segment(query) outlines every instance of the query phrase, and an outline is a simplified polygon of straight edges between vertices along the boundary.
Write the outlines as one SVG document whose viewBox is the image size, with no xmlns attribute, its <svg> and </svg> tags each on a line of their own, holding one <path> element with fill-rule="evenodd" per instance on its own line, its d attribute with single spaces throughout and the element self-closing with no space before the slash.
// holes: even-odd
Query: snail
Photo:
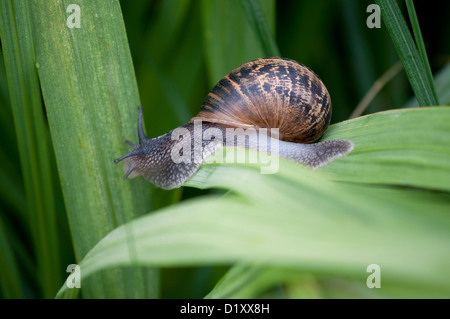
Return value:
<svg viewBox="0 0 450 319">
<path fill-rule="evenodd" d="M 328 91 L 317 75 L 307 67 L 292 60 L 284 58 L 261 58 L 244 64 L 231 72 L 218 82 L 206 97 L 199 113 L 186 124 L 164 135 L 154 138 L 147 138 L 143 130 L 142 115 L 142 107 L 139 107 L 138 128 L 139 145 L 126 141 L 133 149 L 113 162 L 117 163 L 125 159 L 124 172 L 124 179 L 141 175 L 153 184 L 164 189 L 178 188 L 194 175 L 205 160 L 223 146 L 241 146 L 252 149 L 261 150 L 293 160 L 314 168 L 320 167 L 339 157 L 346 155 L 353 149 L 353 142 L 348 140 L 329 140 L 317 143 L 309 144 L 318 140 L 326 130 L 331 120 L 331 101 Z M 246 139 L 239 144 L 238 140 L 241 135 L 247 135 Z M 277 129 L 274 134 L 266 134 L 267 129 Z M 234 130 L 236 137 L 227 135 L 228 130 Z"/>
</svg>

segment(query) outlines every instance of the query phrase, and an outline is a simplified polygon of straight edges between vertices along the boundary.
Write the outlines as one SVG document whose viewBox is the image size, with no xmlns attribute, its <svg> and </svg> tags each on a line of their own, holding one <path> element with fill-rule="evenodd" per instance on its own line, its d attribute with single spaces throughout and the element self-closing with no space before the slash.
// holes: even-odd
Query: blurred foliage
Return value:
<svg viewBox="0 0 450 319">
<path fill-rule="evenodd" d="M 221 77 L 246 61 L 264 56 L 264 49 L 251 25 L 240 0 L 122 0 L 120 3 L 134 66 L 141 104 L 143 104 L 147 136 L 159 136 L 188 121 L 199 109 L 206 94 Z M 312 69 L 321 77 L 331 94 L 333 105 L 332 123 L 345 121 L 376 80 L 400 59 L 384 24 L 379 30 L 366 28 L 367 7 L 373 0 L 346 0 L 284 1 L 260 0 L 261 7 L 282 56 L 296 60 Z M 69 231 L 66 209 L 49 132 L 47 112 L 41 105 L 40 92 L 34 94 L 34 102 L 42 114 L 43 125 L 39 134 L 31 137 L 41 137 L 49 144 L 48 159 L 43 165 L 50 167 L 45 181 L 53 189 L 43 189 L 43 193 L 52 198 L 53 215 L 47 227 L 36 228 L 33 203 L 40 198 L 36 193 L 31 198 L 27 184 L 28 177 L 24 169 L 23 144 L 29 141 L 19 140 L 19 120 L 14 118 L 11 105 L 13 84 L 7 77 L 2 48 L 0 63 L 0 159 L 2 163 L 0 170 L 0 298 L 32 298 L 49 297 L 57 293 L 56 284 L 44 282 L 35 272 L 37 263 L 40 270 L 46 262 L 57 267 L 73 263 L 75 252 L 70 238 L 77 235 Z M 429 3 L 421 1 L 414 4 L 432 72 L 435 76 L 450 63 L 450 21 L 448 17 L 450 2 L 445 1 Z M 200 298 L 205 296 L 227 270 L 227 266 L 207 267 L 179 267 L 164 269 L 161 273 L 161 298 Z M 365 114 L 414 105 L 413 94 L 405 73 L 402 71 L 387 84 L 368 106 Z M 224 194 L 223 190 L 207 190 L 188 187 L 170 191 L 152 188 L 152 209 L 158 209 L 186 199 L 207 194 Z M 36 242 L 40 232 L 44 234 L 50 231 L 59 243 L 50 256 L 43 257 Z M 297 281 L 311 288 L 314 296 L 319 296 L 315 279 L 306 274 L 294 276 Z M 441 104 L 450 104 L 448 92 L 449 74 L 448 70 L 437 88 L 441 87 L 448 100 L 440 100 Z M 6 11 L 9 1 L 2 1 L 2 32 L 7 29 L 5 15 L 18 13 Z M 336 289 L 340 284 L 339 279 L 331 278 L 321 284 Z M 65 267 L 55 272 L 55 281 L 60 281 L 67 275 Z M 405 18 L 407 9 L 403 1 L 398 2 Z M 273 289 L 262 296 L 278 296 Z M 26 104 L 26 90 L 16 92 L 17 96 L 23 95 Z M 292 282 L 284 289 L 296 290 Z M 136 142 L 137 136 L 128 136 L 132 142 Z M 58 260 L 44 260 L 58 256 Z"/>
</svg>

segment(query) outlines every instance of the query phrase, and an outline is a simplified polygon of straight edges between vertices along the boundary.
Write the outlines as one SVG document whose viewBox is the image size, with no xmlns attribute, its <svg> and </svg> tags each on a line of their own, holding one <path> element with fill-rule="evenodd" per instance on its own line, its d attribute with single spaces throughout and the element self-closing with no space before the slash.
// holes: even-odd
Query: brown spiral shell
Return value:
<svg viewBox="0 0 450 319">
<path fill-rule="evenodd" d="M 279 128 L 280 138 L 286 141 L 300 143 L 310 143 L 319 139 L 327 129 L 331 118 L 331 99 L 325 86 L 317 75 L 307 67 L 289 59 L 281 58 L 263 58 L 246 63 L 226 75 L 210 92 L 205 99 L 201 110 L 195 119 L 202 119 L 203 121 L 219 123 L 231 127 Z"/>
</svg>

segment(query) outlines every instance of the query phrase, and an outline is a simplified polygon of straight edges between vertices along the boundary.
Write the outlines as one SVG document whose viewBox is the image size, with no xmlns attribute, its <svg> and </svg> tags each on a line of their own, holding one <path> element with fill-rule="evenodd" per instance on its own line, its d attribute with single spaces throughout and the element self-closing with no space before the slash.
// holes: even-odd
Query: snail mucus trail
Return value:
<svg viewBox="0 0 450 319">
<path fill-rule="evenodd" d="M 142 107 L 139 107 L 138 129 L 139 145 L 126 141 L 133 148 L 130 152 L 115 160 L 116 164 L 124 159 L 124 179 L 128 177 L 132 178 L 140 175 L 155 185 L 164 189 L 178 188 L 194 175 L 206 158 L 225 145 L 239 146 L 264 151 L 287 158 L 314 168 L 321 167 L 337 158 L 348 154 L 353 148 L 353 142 L 348 140 L 331 140 L 315 143 L 325 132 L 331 120 L 331 101 L 328 91 L 317 75 L 308 68 L 292 60 L 283 58 L 263 58 L 246 63 L 226 75 L 208 94 L 199 113 L 188 123 L 161 136 L 154 138 L 146 138 L 142 122 Z M 238 137 L 227 141 L 226 129 L 236 129 Z M 269 136 L 265 134 L 275 128 L 279 136 Z M 238 139 L 243 133 L 247 138 Z M 205 133 L 209 136 L 214 138 L 204 138 Z"/>
</svg>

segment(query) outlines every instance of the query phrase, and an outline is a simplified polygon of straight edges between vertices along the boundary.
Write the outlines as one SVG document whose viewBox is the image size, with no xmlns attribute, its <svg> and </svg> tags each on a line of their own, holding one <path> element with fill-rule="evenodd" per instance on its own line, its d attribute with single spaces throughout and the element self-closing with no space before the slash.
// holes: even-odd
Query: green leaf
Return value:
<svg viewBox="0 0 450 319">
<path fill-rule="evenodd" d="M 6 70 L 17 138 L 26 196 L 27 214 L 30 224 L 33 245 L 36 253 L 36 274 L 45 298 L 53 296 L 62 279 L 62 269 L 57 228 L 57 213 L 54 200 L 55 194 L 55 188 L 52 178 L 53 172 L 50 165 L 51 147 L 49 143 L 49 133 L 45 125 L 44 116 L 36 69 L 32 32 L 32 26 L 29 19 L 28 2 L 7 0 L 0 3 L 0 30 Z M 10 187 L 9 191 L 13 201 L 17 202 L 21 195 L 17 191 L 12 178 L 10 177 L 5 180 L 5 186 Z M 21 204 L 15 204 L 17 208 L 22 209 Z"/>
<path fill-rule="evenodd" d="M 420 106 L 434 106 L 439 105 L 434 93 L 433 95 L 434 90 L 429 80 L 426 69 L 424 65 L 403 17 L 396 1 L 386 0 L 376 0 L 376 3 L 381 7 L 381 14 L 402 62 L 412 88 Z"/>
<path fill-rule="evenodd" d="M 450 133 L 450 107 L 432 107 L 428 108 L 421 108 L 380 112 L 330 126 L 329 130 L 324 134 L 324 139 L 351 139 L 355 144 L 355 148 L 349 156 L 333 162 L 321 169 L 337 180 L 361 183 L 401 185 L 447 191 L 450 191 L 450 141 L 448 137 Z"/>
<path fill-rule="evenodd" d="M 450 204 L 449 179 L 440 178 L 449 172 L 450 161 L 443 161 L 432 177 L 442 179 L 434 184 L 448 192 L 430 192 L 422 189 L 394 187 L 401 182 L 388 180 L 390 162 L 417 177 L 398 177 L 400 181 L 414 181 L 416 186 L 429 185 L 430 181 L 420 174 L 429 166 L 433 168 L 435 164 L 433 156 L 439 153 L 449 159 L 448 124 L 449 108 L 425 108 L 381 113 L 338 124 L 326 138 L 345 137 L 355 141 L 355 150 L 347 156 L 339 159 L 322 169 L 314 171 L 280 158 L 279 172 L 271 175 L 262 175 L 258 164 L 205 164 L 186 185 L 202 188 L 219 188 L 232 191 L 223 197 L 214 196 L 185 202 L 140 218 L 116 229 L 98 243 L 86 256 L 80 264 L 85 277 L 102 269 L 129 264 L 127 238 L 133 233 L 139 265 L 159 266 L 232 264 L 236 262 L 306 271 L 319 275 L 341 276 L 358 282 L 360 288 L 366 289 L 367 265 L 376 264 L 381 266 L 383 285 L 389 297 L 401 297 L 409 286 L 411 296 L 424 296 L 423 291 L 435 290 L 440 297 L 450 295 L 450 279 L 442 275 L 450 265 L 448 250 L 450 243 L 450 221 L 447 210 Z M 345 174 L 336 169 L 346 167 L 347 176 L 364 169 L 377 152 L 387 158 L 394 156 L 390 161 L 384 161 L 382 156 L 378 158 L 378 171 L 371 176 L 381 175 L 390 186 L 340 182 Z M 423 131 L 416 125 L 413 130 L 407 125 L 418 119 L 425 123 L 431 123 L 429 119 L 443 118 L 441 123 L 435 122 Z M 422 158 L 423 144 L 430 137 L 436 142 L 429 150 L 432 155 Z M 408 147 L 409 151 L 398 152 L 396 142 L 406 138 L 402 148 Z M 423 161 L 419 170 L 416 166 L 417 158 Z M 391 138 L 384 137 L 383 132 L 391 132 Z M 441 136 L 437 144 L 435 135 L 439 132 Z M 66 291 L 62 288 L 60 296 Z"/>
<path fill-rule="evenodd" d="M 103 268 L 128 264 L 127 236 L 133 231 L 140 264 L 165 266 L 231 263 L 239 261 L 274 266 L 313 270 L 318 273 L 348 276 L 361 280 L 361 284 L 365 284 L 366 267 L 374 262 L 382 266 L 384 285 L 407 283 L 435 286 L 450 293 L 450 280 L 441 276 L 450 265 L 448 252 L 450 223 L 447 214 L 450 197 L 413 190 L 400 190 L 350 185 L 326 181 L 318 172 L 311 172 L 294 164 L 283 162 L 280 172 L 274 175 L 260 175 L 258 167 L 248 165 L 212 166 L 204 183 L 209 186 L 231 189 L 238 195 L 225 198 L 211 197 L 207 199 L 190 201 L 138 219 L 113 231 L 88 253 L 80 265 L 85 277 Z"/>
<path fill-rule="evenodd" d="M 121 170 L 112 161 L 127 151 L 128 147 L 123 141 L 136 135 L 137 108 L 139 100 L 133 67 L 120 8 L 118 1 L 105 2 L 79 1 L 81 22 L 81 28 L 70 28 L 65 24 L 72 11 L 65 12 L 72 1 L 66 0 L 44 2 L 35 0 L 30 2 L 34 42 L 39 75 L 60 177 L 76 255 L 78 261 L 102 238 L 111 230 L 150 209 L 150 185 L 141 180 L 123 183 Z M 149 273 L 136 269 L 116 269 L 97 277 L 90 282 L 83 282 L 87 297 L 153 297 L 157 295 L 158 283 L 153 271 Z M 134 242 L 131 236 L 127 240 L 130 264 L 134 259 Z M 151 284 L 144 280 L 148 275 Z"/>
</svg>

